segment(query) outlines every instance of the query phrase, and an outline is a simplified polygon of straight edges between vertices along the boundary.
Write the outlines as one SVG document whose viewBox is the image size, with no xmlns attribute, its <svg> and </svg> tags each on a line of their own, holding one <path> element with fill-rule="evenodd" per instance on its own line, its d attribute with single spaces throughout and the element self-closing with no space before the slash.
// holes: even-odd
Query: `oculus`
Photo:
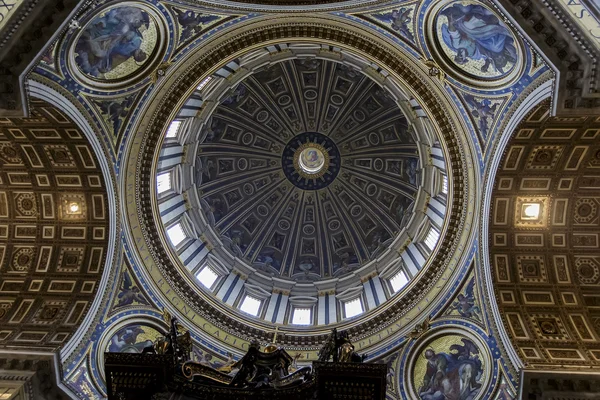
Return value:
<svg viewBox="0 0 600 400">
<path fill-rule="evenodd" d="M 316 144 L 312 143 L 308 143 L 306 147 L 299 153 L 298 160 L 300 170 L 309 175 L 317 174 L 322 171 L 325 164 L 325 159 L 324 152 L 319 149 Z"/>
<path fill-rule="evenodd" d="M 293 138 L 287 145 L 282 154 L 282 166 L 287 178 L 296 186 L 302 189 L 309 190 L 315 190 L 324 188 L 332 182 L 336 177 L 340 169 L 340 153 L 333 141 L 324 135 L 317 133 L 304 133 Z"/>
</svg>

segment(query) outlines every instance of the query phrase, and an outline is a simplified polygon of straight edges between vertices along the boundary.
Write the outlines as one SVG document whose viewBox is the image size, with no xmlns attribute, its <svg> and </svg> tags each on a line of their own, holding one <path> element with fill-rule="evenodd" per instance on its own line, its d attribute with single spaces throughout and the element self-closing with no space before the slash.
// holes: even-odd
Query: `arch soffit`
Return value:
<svg viewBox="0 0 600 400">
<path fill-rule="evenodd" d="M 489 244 L 490 230 L 489 223 L 491 216 L 492 199 L 494 182 L 507 146 L 517 127 L 522 120 L 545 100 L 551 98 L 554 92 L 554 80 L 539 79 L 544 81 L 538 85 L 532 85 L 533 89 L 512 105 L 509 115 L 505 123 L 500 127 L 498 136 L 489 153 L 490 154 L 482 182 L 482 192 L 480 221 L 481 225 L 479 236 L 479 253 L 478 272 L 483 281 L 483 289 L 486 295 L 482 297 L 489 314 L 489 321 L 496 337 L 500 338 L 499 343 L 515 369 L 510 372 L 517 377 L 517 369 L 522 368 L 523 363 L 512 344 L 508 333 L 502 321 L 502 317 L 494 291 L 494 284 L 492 276 L 492 267 L 490 261 L 490 253 Z"/>
<path fill-rule="evenodd" d="M 61 350 L 61 361 L 65 367 L 76 364 L 87 349 L 85 345 L 95 329 L 96 324 L 92 322 L 101 317 L 104 310 L 108 305 L 111 294 L 109 289 L 114 281 L 114 271 L 117 267 L 120 254 L 116 251 L 121 230 L 121 222 L 118 191 L 116 190 L 117 182 L 113 166 L 109 161 L 109 152 L 93 127 L 92 120 L 84 109 L 78 106 L 78 102 L 72 98 L 70 93 L 46 80 L 30 78 L 27 82 L 29 96 L 50 102 L 69 117 L 81 130 L 84 134 L 96 156 L 103 174 L 107 196 L 109 215 L 109 224 L 107 252 L 103 272 L 96 296 L 84 320 L 74 334 Z"/>
</svg>

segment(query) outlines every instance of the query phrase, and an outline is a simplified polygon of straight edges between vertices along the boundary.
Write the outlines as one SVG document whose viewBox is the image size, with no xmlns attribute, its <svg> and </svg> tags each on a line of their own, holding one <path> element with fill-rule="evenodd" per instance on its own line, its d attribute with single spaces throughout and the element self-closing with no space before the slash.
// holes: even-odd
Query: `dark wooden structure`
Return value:
<svg viewBox="0 0 600 400">
<path fill-rule="evenodd" d="M 190 334 L 165 310 L 164 321 L 170 321 L 170 330 L 139 354 L 123 353 L 105 353 L 105 373 L 109 400 L 138 400 L 142 399 L 167 400 L 190 400 L 194 399 L 211 400 L 256 400 L 260 399 L 279 400 L 331 399 L 360 400 L 385 400 L 387 366 L 382 364 L 363 364 L 364 357 L 356 353 L 347 332 L 334 329 L 319 352 L 319 360 L 311 366 L 297 367 L 286 350 L 270 343 L 262 352 L 260 344 L 256 341 L 251 342 L 247 353 L 237 361 L 217 369 L 204 364 L 189 360 L 192 344 Z M 334 362 L 328 362 L 333 357 Z"/>
<path fill-rule="evenodd" d="M 313 372 L 315 377 L 317 398 L 322 399 L 383 400 L 386 398 L 386 385 L 387 365 L 383 364 L 328 362 L 313 362 Z"/>
<path fill-rule="evenodd" d="M 128 400 L 155 399 L 190 400 L 195 399 L 214 400 L 256 400 L 261 399 L 278 400 L 332 399 L 339 398 L 350 400 L 385 400 L 387 366 L 383 364 L 324 362 L 314 362 L 312 367 L 303 367 L 279 380 L 279 384 L 266 384 L 235 385 L 235 375 L 231 376 L 197 363 L 188 362 L 176 365 L 172 354 L 141 354 L 105 353 L 105 370 L 107 381 L 108 399 Z M 260 353 L 265 355 L 264 360 L 285 360 L 285 351 L 281 350 L 279 354 Z M 254 374 L 253 382 L 260 382 L 260 374 Z M 301 374 L 304 379 L 297 379 Z M 263 360 L 263 368 L 267 364 Z"/>
</svg>

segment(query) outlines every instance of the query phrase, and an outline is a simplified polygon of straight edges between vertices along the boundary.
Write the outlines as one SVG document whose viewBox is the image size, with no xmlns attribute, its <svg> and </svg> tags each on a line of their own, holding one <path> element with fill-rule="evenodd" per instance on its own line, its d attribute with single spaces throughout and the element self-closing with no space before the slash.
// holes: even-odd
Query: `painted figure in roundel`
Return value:
<svg viewBox="0 0 600 400">
<path fill-rule="evenodd" d="M 137 324 L 124 327 L 118 331 L 112 336 L 108 345 L 106 351 L 110 352 L 127 353 L 141 353 L 146 347 L 151 346 L 156 339 L 162 336 L 156 329 L 143 325 Z"/>
<path fill-rule="evenodd" d="M 75 60 L 81 71 L 92 77 L 109 80 L 121 78 L 142 67 L 149 58 L 157 43 L 156 25 L 147 12 L 137 7 L 126 6 L 111 9 L 93 19 L 86 27 L 76 43 L 75 50 L 76 55 Z"/>
<path fill-rule="evenodd" d="M 509 72 L 517 61 L 517 50 L 514 37 L 508 27 L 490 10 L 483 5 L 468 1 L 469 2 L 455 2 L 441 10 L 438 16 L 438 33 L 441 37 L 444 51 L 460 68 L 477 76 L 488 77 L 502 76 Z"/>
<path fill-rule="evenodd" d="M 446 338 L 436 340 L 425 350 L 417 363 L 415 370 L 415 382 L 419 385 L 416 389 L 421 400 L 475 400 L 482 389 L 484 369 L 482 361 L 479 355 L 479 349 L 472 341 L 463 337 L 452 336 L 451 345 Z"/>
</svg>

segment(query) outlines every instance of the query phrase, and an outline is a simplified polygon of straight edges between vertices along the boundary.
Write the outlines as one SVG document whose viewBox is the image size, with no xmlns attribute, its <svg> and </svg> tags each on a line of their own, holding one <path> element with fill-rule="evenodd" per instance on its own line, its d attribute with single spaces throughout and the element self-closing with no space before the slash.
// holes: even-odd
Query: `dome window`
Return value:
<svg viewBox="0 0 600 400">
<path fill-rule="evenodd" d="M 159 194 L 163 193 L 172 188 L 171 179 L 171 175 L 170 171 L 165 173 L 159 174 L 157 177 L 157 191 Z"/>
<path fill-rule="evenodd" d="M 198 91 L 201 91 L 213 78 L 209 76 L 202 81 L 197 88 Z"/>
<path fill-rule="evenodd" d="M 258 316 L 261 304 L 261 301 L 251 296 L 247 295 L 246 295 L 243 300 L 240 306 L 240 310 L 254 316 Z"/>
<path fill-rule="evenodd" d="M 442 180 L 442 193 L 447 194 L 448 192 L 448 177 L 445 175 L 443 175 Z"/>
<path fill-rule="evenodd" d="M 344 303 L 344 307 L 345 317 L 347 318 L 351 318 L 358 315 L 363 313 L 365 311 L 364 310 L 360 297 L 359 297 L 352 300 L 345 302 Z"/>
<path fill-rule="evenodd" d="M 309 308 L 294 308 L 292 316 L 292 324 L 299 325 L 310 325 L 311 323 L 311 309 Z"/>
<path fill-rule="evenodd" d="M 186 235 L 183 230 L 181 225 L 178 223 L 174 225 L 167 229 L 167 235 L 168 235 L 171 242 L 175 247 L 177 246 L 182 242 L 183 242 L 186 237 Z"/>
<path fill-rule="evenodd" d="M 182 121 L 178 120 L 174 120 L 170 124 L 166 134 L 167 139 L 168 138 L 176 138 L 180 127 L 182 123 Z"/>
<path fill-rule="evenodd" d="M 408 282 L 406 275 L 403 271 L 399 271 L 398 273 L 391 278 L 389 282 L 390 282 L 393 292 L 396 293 L 404 287 Z"/>
<path fill-rule="evenodd" d="M 429 231 L 425 240 L 425 244 L 432 252 L 439 239 L 440 235 L 440 234 L 437 230 L 432 227 L 429 230 Z"/>
<path fill-rule="evenodd" d="M 214 270 L 207 266 L 203 267 L 196 276 L 200 283 L 208 289 L 210 290 L 213 286 L 219 276 L 218 275 Z"/>
</svg>

